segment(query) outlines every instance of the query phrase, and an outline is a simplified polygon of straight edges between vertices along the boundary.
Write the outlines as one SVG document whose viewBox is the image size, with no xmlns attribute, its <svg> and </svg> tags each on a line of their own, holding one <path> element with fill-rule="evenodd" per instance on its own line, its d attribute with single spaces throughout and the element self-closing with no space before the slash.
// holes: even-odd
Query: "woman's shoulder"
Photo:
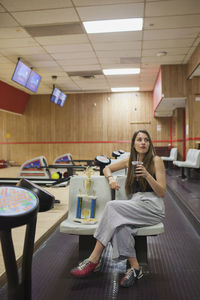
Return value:
<svg viewBox="0 0 200 300">
<path fill-rule="evenodd" d="M 154 165 L 160 166 L 164 165 L 162 158 L 159 156 L 155 155 L 153 158 Z"/>
<path fill-rule="evenodd" d="M 153 157 L 153 161 L 155 162 L 159 162 L 162 161 L 161 157 L 156 155 Z"/>
</svg>

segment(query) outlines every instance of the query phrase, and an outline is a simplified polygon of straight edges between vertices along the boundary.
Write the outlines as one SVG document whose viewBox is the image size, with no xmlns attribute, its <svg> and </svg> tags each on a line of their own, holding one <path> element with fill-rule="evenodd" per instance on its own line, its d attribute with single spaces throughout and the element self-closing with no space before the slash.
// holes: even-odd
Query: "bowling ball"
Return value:
<svg viewBox="0 0 200 300">
<path fill-rule="evenodd" d="M 56 172 L 52 174 L 51 177 L 52 179 L 56 179 L 56 180 L 60 178 L 58 172 Z"/>
<path fill-rule="evenodd" d="M 63 175 L 64 178 L 68 177 L 68 172 L 64 172 Z"/>
</svg>

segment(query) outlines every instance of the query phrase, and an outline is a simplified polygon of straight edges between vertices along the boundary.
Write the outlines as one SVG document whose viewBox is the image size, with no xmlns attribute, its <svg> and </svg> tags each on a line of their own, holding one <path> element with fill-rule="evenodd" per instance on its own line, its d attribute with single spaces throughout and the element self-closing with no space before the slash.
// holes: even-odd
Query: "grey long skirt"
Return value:
<svg viewBox="0 0 200 300">
<path fill-rule="evenodd" d="M 147 226 L 153 225 L 157 224 L 162 221 L 165 215 L 165 209 L 163 199 L 159 197 L 153 192 L 139 192 L 134 194 L 130 200 L 119 200 L 109 201 L 106 205 L 102 217 L 96 230 L 93 236 L 102 243 L 106 247 L 110 241 L 112 245 L 113 252 L 112 259 L 123 259 L 129 257 L 136 257 L 135 245 L 135 241 L 134 237 L 137 232 L 137 228 Z"/>
</svg>

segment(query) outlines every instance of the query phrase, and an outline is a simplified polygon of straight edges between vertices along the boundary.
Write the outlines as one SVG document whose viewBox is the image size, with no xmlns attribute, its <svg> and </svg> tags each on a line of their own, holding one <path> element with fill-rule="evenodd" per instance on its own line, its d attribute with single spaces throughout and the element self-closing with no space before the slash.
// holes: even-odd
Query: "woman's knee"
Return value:
<svg viewBox="0 0 200 300">
<path fill-rule="evenodd" d="M 115 200 L 113 200 L 108 202 L 107 201 L 106 207 L 109 209 L 116 209 L 114 208 L 118 207 L 118 203 L 117 202 L 119 201 Z"/>
</svg>

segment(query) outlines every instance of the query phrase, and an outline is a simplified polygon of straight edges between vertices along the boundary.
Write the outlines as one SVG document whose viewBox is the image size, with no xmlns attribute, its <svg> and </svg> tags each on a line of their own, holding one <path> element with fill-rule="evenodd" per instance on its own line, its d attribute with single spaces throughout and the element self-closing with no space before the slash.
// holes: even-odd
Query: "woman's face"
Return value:
<svg viewBox="0 0 200 300">
<path fill-rule="evenodd" d="M 134 144 L 134 147 L 137 152 L 141 154 L 144 154 L 148 152 L 150 144 L 149 138 L 148 137 L 145 133 L 139 132 L 136 137 Z"/>
</svg>

